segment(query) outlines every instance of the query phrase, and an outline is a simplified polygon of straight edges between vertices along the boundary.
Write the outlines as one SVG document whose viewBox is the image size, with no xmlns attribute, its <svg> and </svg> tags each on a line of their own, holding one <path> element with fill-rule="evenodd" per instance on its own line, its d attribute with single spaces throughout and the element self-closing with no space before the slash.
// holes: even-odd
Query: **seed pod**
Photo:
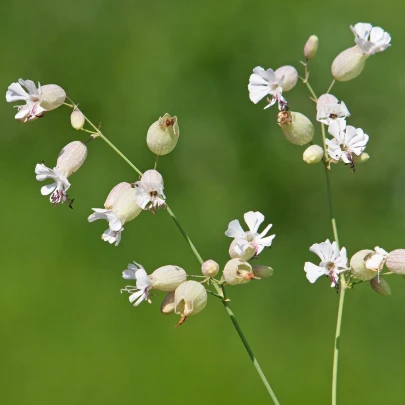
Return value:
<svg viewBox="0 0 405 405">
<path fill-rule="evenodd" d="M 283 111 L 278 114 L 278 123 L 281 128 L 283 133 L 287 140 L 294 144 L 299 145 L 304 145 L 310 142 L 314 135 L 314 127 L 310 120 L 304 115 L 298 112 Z"/>
<path fill-rule="evenodd" d="M 147 144 L 150 150 L 157 155 L 165 155 L 171 152 L 175 147 L 177 143 L 179 136 L 179 130 L 178 121 L 177 117 L 172 117 L 167 113 L 154 123 L 150 127 L 147 134 Z"/>
<path fill-rule="evenodd" d="M 318 49 L 319 41 L 318 37 L 315 35 L 311 35 L 307 41 L 304 47 L 304 55 L 307 61 L 313 58 L 316 54 Z"/>
<path fill-rule="evenodd" d="M 254 276 L 252 269 L 252 267 L 249 263 L 245 262 L 238 258 L 234 258 L 227 262 L 223 271 L 223 276 L 228 285 L 234 285 L 248 283 Z"/>
<path fill-rule="evenodd" d="M 201 270 L 203 275 L 207 277 L 214 277 L 218 274 L 219 270 L 219 264 L 213 260 L 206 260 L 202 265 Z"/>
<path fill-rule="evenodd" d="M 372 255 L 376 253 L 372 250 L 365 249 L 358 252 L 353 255 L 350 261 L 350 265 L 352 274 L 358 279 L 364 281 L 372 279 L 376 275 L 376 271 L 371 270 L 367 269 L 365 265 L 365 261 L 372 256 Z"/>
<path fill-rule="evenodd" d="M 127 188 L 121 192 L 116 198 L 113 204 L 112 211 L 119 217 L 123 224 L 132 220 L 138 216 L 142 212 L 142 208 L 137 204 L 136 195 L 136 188 Z"/>
<path fill-rule="evenodd" d="M 174 305 L 175 307 L 174 301 L 175 293 L 174 291 L 170 291 L 166 296 L 161 305 L 161 312 L 166 315 L 166 314 L 170 314 L 174 312 Z"/>
<path fill-rule="evenodd" d="M 296 69 L 292 66 L 287 65 L 279 68 L 275 71 L 275 74 L 278 79 L 284 78 L 282 86 L 283 87 L 283 91 L 288 91 L 292 89 L 296 84 L 298 80 L 298 74 Z"/>
<path fill-rule="evenodd" d="M 55 109 L 63 104 L 66 98 L 66 94 L 64 90 L 58 85 L 51 84 L 47 85 L 41 86 L 41 106 L 48 111 L 54 110 Z"/>
<path fill-rule="evenodd" d="M 81 167 L 85 160 L 87 156 L 87 148 L 85 144 L 79 141 L 73 141 L 65 146 L 59 154 L 57 161 L 57 169 L 67 178 Z"/>
<path fill-rule="evenodd" d="M 154 271 L 149 277 L 152 283 L 152 288 L 162 291 L 173 291 L 182 283 L 186 281 L 187 275 L 185 271 L 181 268 L 177 266 L 171 265 L 167 265 L 159 268 Z"/>
<path fill-rule="evenodd" d="M 359 75 L 363 70 L 365 66 L 365 63 L 369 55 L 362 52 L 358 46 L 354 46 L 354 47 L 347 49 L 339 54 L 334 60 L 331 67 L 332 74 L 335 80 L 344 82 L 353 79 Z"/>
<path fill-rule="evenodd" d="M 352 154 L 353 159 L 353 163 L 357 163 L 356 164 L 360 163 L 364 163 L 368 161 L 370 157 L 368 153 L 364 152 L 359 156 L 354 155 L 356 154 Z"/>
<path fill-rule="evenodd" d="M 386 267 L 392 272 L 398 274 L 405 275 L 405 249 L 397 249 L 391 252 L 390 252 L 387 258 L 386 263 Z"/>
<path fill-rule="evenodd" d="M 271 267 L 267 266 L 257 265 L 255 265 L 251 267 L 255 278 L 264 279 L 262 278 L 267 278 L 273 275 L 274 271 Z"/>
<path fill-rule="evenodd" d="M 371 288 L 379 294 L 384 296 L 388 296 L 391 295 L 391 290 L 389 285 L 386 280 L 382 277 L 375 276 L 375 277 L 370 280 L 370 284 Z"/>
<path fill-rule="evenodd" d="M 83 113 L 76 107 L 75 107 L 70 117 L 72 127 L 77 130 L 81 130 L 83 127 L 85 123 L 85 117 Z"/>
<path fill-rule="evenodd" d="M 311 145 L 305 150 L 303 154 L 303 161 L 309 164 L 315 164 L 321 161 L 324 155 L 324 151 L 322 147 L 318 145 Z"/>
<path fill-rule="evenodd" d="M 240 255 L 238 251 L 234 248 L 237 246 L 237 241 L 233 240 L 230 245 L 229 252 L 229 254 L 232 259 L 237 258 L 239 258 L 243 261 L 247 261 L 254 257 L 256 253 L 256 248 L 252 245 L 254 244 L 249 244 L 249 245 L 242 255 Z"/>
<path fill-rule="evenodd" d="M 130 183 L 125 182 L 121 182 L 112 189 L 109 194 L 104 204 L 105 209 L 111 210 L 113 206 L 118 197 L 119 197 L 124 190 L 131 189 L 132 187 Z"/>
</svg>

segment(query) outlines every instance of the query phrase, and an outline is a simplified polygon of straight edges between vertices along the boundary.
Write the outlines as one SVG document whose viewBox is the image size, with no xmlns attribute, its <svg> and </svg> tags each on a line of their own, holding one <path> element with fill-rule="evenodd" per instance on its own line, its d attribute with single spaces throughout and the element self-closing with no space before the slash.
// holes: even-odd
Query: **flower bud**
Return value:
<svg viewBox="0 0 405 405">
<path fill-rule="evenodd" d="M 307 41 L 304 47 L 304 55 L 307 61 L 313 58 L 316 54 L 318 49 L 319 41 L 318 37 L 315 35 L 311 35 Z"/>
<path fill-rule="evenodd" d="M 339 54 L 334 60 L 331 68 L 332 74 L 335 80 L 344 82 L 353 79 L 359 75 L 363 70 L 365 66 L 365 63 L 369 55 L 362 52 L 358 46 L 354 46 L 354 47 L 347 49 Z"/>
<path fill-rule="evenodd" d="M 255 265 L 251 267 L 255 278 L 264 279 L 262 278 L 267 278 L 273 275 L 274 271 L 271 267 L 267 266 L 257 265 Z"/>
<path fill-rule="evenodd" d="M 315 164 L 321 161 L 324 155 L 324 151 L 322 147 L 318 145 L 311 145 L 305 150 L 303 154 L 303 161 L 309 164 Z"/>
<path fill-rule="evenodd" d="M 127 189 L 131 189 L 132 187 L 130 183 L 125 182 L 121 182 L 112 189 L 107 197 L 107 198 L 104 204 L 105 209 L 112 209 L 113 206 L 115 202 L 122 192 Z"/>
<path fill-rule="evenodd" d="M 254 257 L 256 254 L 256 248 L 254 244 L 250 242 L 247 248 L 243 253 L 241 257 L 235 248 L 237 245 L 237 241 L 233 240 L 231 243 L 229 250 L 229 254 L 232 259 L 236 258 L 240 258 L 243 261 L 247 261 Z"/>
<path fill-rule="evenodd" d="M 72 127 L 77 130 L 81 130 L 83 127 L 85 123 L 85 118 L 83 113 L 76 107 L 75 107 L 70 117 Z"/>
<path fill-rule="evenodd" d="M 174 312 L 174 305 L 175 307 L 174 301 L 175 293 L 174 291 L 170 291 L 166 296 L 161 305 L 161 312 L 164 314 L 169 314 Z"/>
<path fill-rule="evenodd" d="M 232 285 L 248 283 L 254 276 L 252 269 L 252 267 L 249 263 L 245 262 L 238 258 L 234 258 L 227 262 L 223 271 L 223 276 L 228 285 Z"/>
<path fill-rule="evenodd" d="M 136 188 L 126 188 L 120 192 L 117 196 L 113 204 L 112 210 L 119 218 L 123 223 L 131 221 L 135 218 L 142 212 L 142 208 L 137 204 L 136 195 Z"/>
<path fill-rule="evenodd" d="M 314 127 L 310 120 L 304 115 L 298 112 L 283 111 L 278 114 L 278 123 L 281 128 L 286 139 L 292 143 L 298 145 L 304 145 L 310 142 L 314 135 Z"/>
<path fill-rule="evenodd" d="M 376 253 L 372 250 L 365 249 L 360 251 L 353 255 L 350 261 L 350 265 L 352 274 L 358 279 L 364 281 L 372 279 L 376 275 L 376 271 L 371 270 L 367 268 L 365 264 L 366 260 Z"/>
<path fill-rule="evenodd" d="M 385 263 L 387 268 L 392 272 L 398 274 L 405 275 L 405 249 L 397 249 L 391 252 L 390 252 Z"/>
<path fill-rule="evenodd" d="M 166 265 L 155 270 L 149 277 L 152 283 L 152 288 L 162 291 L 173 291 L 182 283 L 186 281 L 187 275 L 185 271 L 181 268 L 177 266 L 171 265 Z"/>
<path fill-rule="evenodd" d="M 384 296 L 388 296 L 391 295 L 391 290 L 389 285 L 386 280 L 382 277 L 375 276 L 375 277 L 370 280 L 370 284 L 371 288 L 379 294 Z"/>
<path fill-rule="evenodd" d="M 207 277 L 214 277 L 218 274 L 219 270 L 219 264 L 213 260 L 206 260 L 202 265 L 202 266 L 201 270 L 203 275 Z"/>
<path fill-rule="evenodd" d="M 296 84 L 298 80 L 298 74 L 296 69 L 292 66 L 287 65 L 279 68 L 275 71 L 275 74 L 278 79 L 280 79 L 284 77 L 283 83 L 282 85 L 283 91 L 288 91 L 292 89 Z"/>
<path fill-rule="evenodd" d="M 50 111 L 55 109 L 63 104 L 66 98 L 66 94 L 64 90 L 58 85 L 51 84 L 47 85 L 41 86 L 41 105 L 45 110 Z"/>
<path fill-rule="evenodd" d="M 165 155 L 171 152 L 175 147 L 177 143 L 179 136 L 179 130 L 178 121 L 177 117 L 172 117 L 167 113 L 157 121 L 151 125 L 147 133 L 147 144 L 150 150 L 157 155 Z"/>
<path fill-rule="evenodd" d="M 174 312 L 181 315 L 181 318 L 177 325 L 178 327 L 186 320 L 187 316 L 194 315 L 202 311 L 205 307 L 207 303 L 207 293 L 203 285 L 193 280 L 189 280 L 179 285 L 175 291 L 174 298 Z"/>
<path fill-rule="evenodd" d="M 357 164 L 360 163 L 364 163 L 368 161 L 370 157 L 368 153 L 364 152 L 359 156 L 354 155 L 356 154 L 352 154 L 353 162 L 353 163 Z"/>
<path fill-rule="evenodd" d="M 73 141 L 65 146 L 59 154 L 57 161 L 57 169 L 67 178 L 81 167 L 85 160 L 87 155 L 87 148 L 85 144 L 79 141 Z"/>
</svg>

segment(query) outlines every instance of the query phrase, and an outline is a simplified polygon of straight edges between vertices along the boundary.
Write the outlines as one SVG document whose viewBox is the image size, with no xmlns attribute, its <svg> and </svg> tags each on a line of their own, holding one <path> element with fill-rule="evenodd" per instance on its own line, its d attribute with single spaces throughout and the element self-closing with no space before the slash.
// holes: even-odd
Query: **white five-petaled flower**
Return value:
<svg viewBox="0 0 405 405">
<path fill-rule="evenodd" d="M 337 161 L 341 159 L 344 163 L 353 165 L 353 154 L 359 157 L 365 149 L 369 139 L 368 135 L 364 133 L 362 129 L 347 125 L 345 119 L 339 118 L 332 121 L 328 128 L 328 133 L 335 138 L 326 140 L 326 144 L 328 145 L 328 153 L 331 158 Z"/>
<path fill-rule="evenodd" d="M 344 102 L 343 101 L 339 102 L 335 96 L 328 94 L 324 94 L 318 98 L 317 105 L 317 113 L 316 120 L 329 126 L 332 121 L 333 121 L 339 118 L 345 118 L 351 115 L 350 114 Z"/>
<path fill-rule="evenodd" d="M 276 76 L 275 72 L 271 69 L 266 70 L 259 66 L 253 69 L 253 73 L 250 75 L 248 88 L 250 100 L 255 104 L 256 104 L 268 95 L 271 95 L 272 97 L 265 109 L 273 105 L 277 102 L 279 103 L 279 108 L 283 109 L 287 102 L 283 96 L 282 97 L 284 76 L 280 78 Z"/>
<path fill-rule="evenodd" d="M 165 205 L 165 196 L 163 190 L 163 178 L 159 172 L 155 170 L 147 170 L 142 176 L 140 181 L 136 182 L 135 185 L 137 192 L 136 191 L 137 202 L 140 207 L 145 210 L 151 210 L 153 213 L 157 209 Z"/>
<path fill-rule="evenodd" d="M 368 23 L 358 23 L 354 26 L 350 26 L 351 29 L 355 36 L 355 41 L 358 46 L 362 52 L 368 55 L 383 51 L 390 46 L 391 37 L 389 33 L 385 32 L 382 28 L 378 27 L 374 27 Z"/>
<path fill-rule="evenodd" d="M 124 291 L 130 293 L 129 300 L 134 306 L 138 306 L 141 302 L 145 300 L 151 303 L 149 296 L 149 292 L 152 287 L 152 283 L 150 279 L 143 266 L 135 262 L 132 264 L 128 264 L 128 268 L 122 272 L 122 277 L 127 280 L 136 280 L 136 287 L 132 286 L 127 286 L 123 289 L 121 289 L 121 293 Z"/>
<path fill-rule="evenodd" d="M 27 122 L 32 121 L 44 115 L 45 111 L 50 111 L 62 105 L 66 98 L 66 94 L 63 89 L 59 86 L 51 84 L 42 86 L 38 82 L 38 89 L 34 82 L 30 80 L 19 79 L 18 82 L 12 83 L 8 88 L 6 95 L 7 102 L 23 101 L 27 104 L 16 106 L 18 111 L 15 117 L 18 120 L 22 122 Z"/>
<path fill-rule="evenodd" d="M 339 280 L 339 274 L 347 270 L 347 261 L 348 261 L 345 248 L 343 248 L 339 251 L 338 247 L 336 242 L 331 243 L 327 240 L 319 244 L 313 244 L 309 250 L 319 256 L 321 262 L 318 266 L 312 263 L 308 262 L 305 263 L 304 269 L 307 279 L 313 284 L 320 276 L 325 275 L 332 279 L 331 287 L 337 287 Z"/>
<path fill-rule="evenodd" d="M 381 271 L 384 265 L 389 253 L 383 249 L 377 246 L 374 250 L 376 252 L 370 258 L 365 261 L 365 265 L 367 269 L 372 270 L 379 272 Z"/>
<path fill-rule="evenodd" d="M 235 245 L 233 248 L 240 257 L 250 247 L 254 247 L 254 257 L 261 253 L 264 247 L 270 247 L 275 236 L 273 235 L 265 237 L 272 226 L 270 223 L 259 235 L 258 230 L 264 219 L 264 215 L 259 212 L 250 211 L 244 214 L 244 218 L 247 225 L 248 225 L 249 231 L 245 232 L 241 226 L 238 220 L 234 220 L 229 223 L 227 231 L 225 233 L 226 236 L 234 238 Z"/>
<path fill-rule="evenodd" d="M 54 182 L 41 188 L 41 195 L 47 195 L 51 194 L 50 200 L 53 204 L 62 203 L 67 200 L 67 196 L 66 192 L 69 188 L 70 184 L 66 177 L 55 167 L 53 170 L 47 167 L 43 163 L 37 164 L 35 168 L 36 178 L 38 181 L 42 181 L 46 179 L 50 179 L 54 180 Z"/>
</svg>

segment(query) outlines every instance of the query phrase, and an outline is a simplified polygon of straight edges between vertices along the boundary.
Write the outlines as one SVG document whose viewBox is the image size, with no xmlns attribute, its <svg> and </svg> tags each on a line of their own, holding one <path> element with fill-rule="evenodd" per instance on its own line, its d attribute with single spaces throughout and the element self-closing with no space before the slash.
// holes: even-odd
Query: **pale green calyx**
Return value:
<svg viewBox="0 0 405 405">
<path fill-rule="evenodd" d="M 366 261 L 372 257 L 375 253 L 373 250 L 365 249 L 354 254 L 350 260 L 350 269 L 352 274 L 358 279 L 363 281 L 370 280 L 376 276 L 376 271 L 366 268 Z"/>
<path fill-rule="evenodd" d="M 168 293 L 164 299 L 161 305 L 161 312 L 166 315 L 167 314 L 175 313 L 174 312 L 174 305 L 175 307 L 174 301 L 175 293 L 176 292 L 172 291 Z"/>
<path fill-rule="evenodd" d="M 344 82 L 356 78 L 363 70 L 365 66 L 365 63 L 369 55 L 365 53 L 357 46 L 347 49 L 339 54 L 334 60 L 331 67 L 332 74 L 335 80 Z"/>
<path fill-rule="evenodd" d="M 70 117 L 72 127 L 77 130 L 81 130 L 83 127 L 85 123 L 85 117 L 83 113 L 76 107 L 75 107 Z"/>
<path fill-rule="evenodd" d="M 307 60 L 309 60 L 316 56 L 319 44 L 319 40 L 317 36 L 315 35 L 311 35 L 307 41 L 304 47 L 304 55 L 306 59 Z"/>
<path fill-rule="evenodd" d="M 159 118 L 156 122 L 151 125 L 147 133 L 147 144 L 150 150 L 158 156 L 165 155 L 171 152 L 175 147 L 177 143 L 179 136 L 179 131 L 178 120 L 176 116 L 172 118 L 167 112 L 164 116 Z"/>
<path fill-rule="evenodd" d="M 318 145 L 311 145 L 305 150 L 303 154 L 303 161 L 309 164 L 315 164 L 321 161 L 324 155 L 324 151 L 322 147 Z"/>
<path fill-rule="evenodd" d="M 251 279 L 256 278 L 252 270 L 252 266 L 248 263 L 238 258 L 234 258 L 227 262 L 223 271 L 223 276 L 227 284 L 234 285 L 248 283 Z"/>
<path fill-rule="evenodd" d="M 285 111 L 281 111 L 278 115 L 278 123 L 281 128 L 283 133 L 287 140 L 294 144 L 299 145 L 304 145 L 310 142 L 314 135 L 314 127 L 311 121 L 304 115 L 298 112 Z"/>
<path fill-rule="evenodd" d="M 389 253 L 385 263 L 387 268 L 392 272 L 398 274 L 405 275 L 405 249 L 397 249 Z"/>
<path fill-rule="evenodd" d="M 86 145 L 82 142 L 78 141 L 73 141 L 65 146 L 60 152 L 58 157 L 56 166 L 59 171 L 67 178 L 74 173 L 81 167 L 85 160 L 87 156 L 87 149 Z"/>
<path fill-rule="evenodd" d="M 197 314 L 202 311 L 205 307 L 207 303 L 207 293 L 203 285 L 193 280 L 189 280 L 179 285 L 175 291 L 174 298 L 174 312 L 181 315 L 180 321 L 178 322 L 177 326 L 180 326 L 185 321 L 188 316 Z"/>
<path fill-rule="evenodd" d="M 252 267 L 252 271 L 255 278 L 262 279 L 267 278 L 273 275 L 274 271 L 271 267 L 267 266 L 259 265 L 255 265 L 253 266 Z"/>
<path fill-rule="evenodd" d="M 149 277 L 152 283 L 152 288 L 157 290 L 170 292 L 175 290 L 180 284 L 186 281 L 187 275 L 185 271 L 181 268 L 177 266 L 171 265 L 167 265 L 159 268 L 152 273 Z"/>
<path fill-rule="evenodd" d="M 63 104 L 66 98 L 66 94 L 64 90 L 59 86 L 54 84 L 47 85 L 41 86 L 41 106 L 48 111 L 54 110 Z"/>
</svg>

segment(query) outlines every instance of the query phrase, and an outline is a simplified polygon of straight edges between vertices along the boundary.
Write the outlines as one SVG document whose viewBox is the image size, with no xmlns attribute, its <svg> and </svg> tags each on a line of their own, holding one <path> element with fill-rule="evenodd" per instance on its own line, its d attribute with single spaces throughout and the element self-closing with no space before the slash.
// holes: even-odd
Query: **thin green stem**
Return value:
<svg viewBox="0 0 405 405">
<path fill-rule="evenodd" d="M 331 90 L 335 83 L 335 79 L 333 79 L 326 93 L 327 94 L 329 94 Z"/>
<path fill-rule="evenodd" d="M 154 170 L 157 170 L 158 161 L 159 155 L 156 155 L 155 163 L 154 166 Z"/>
</svg>

